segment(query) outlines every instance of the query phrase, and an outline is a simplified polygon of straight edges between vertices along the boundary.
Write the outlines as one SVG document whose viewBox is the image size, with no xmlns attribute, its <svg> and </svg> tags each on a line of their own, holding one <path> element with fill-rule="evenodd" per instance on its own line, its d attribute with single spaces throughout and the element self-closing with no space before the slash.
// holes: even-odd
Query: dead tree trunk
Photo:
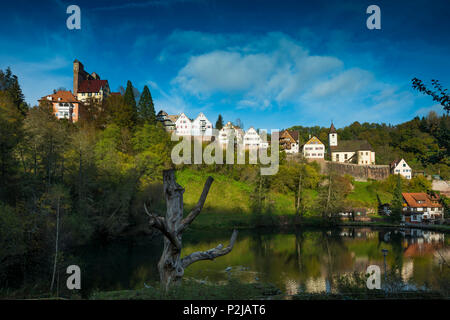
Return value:
<svg viewBox="0 0 450 320">
<path fill-rule="evenodd" d="M 202 260 L 211 260 L 229 253 L 232 249 L 238 234 L 237 230 L 233 231 L 229 244 L 225 249 L 221 243 L 215 248 L 202 252 L 195 252 L 183 258 L 180 257 L 182 246 L 182 232 L 191 224 L 201 211 L 214 178 L 209 177 L 205 183 L 203 191 L 198 202 L 191 212 L 183 219 L 183 198 L 184 188 L 178 184 L 175 179 L 175 170 L 165 170 L 163 173 L 163 186 L 167 209 L 165 217 L 158 216 L 154 213 L 151 213 L 144 204 L 145 211 L 150 217 L 149 223 L 151 227 L 158 229 L 164 236 L 164 247 L 162 255 L 158 264 L 161 285 L 166 292 L 171 285 L 179 282 L 183 277 L 185 268 L 195 262 Z"/>
</svg>

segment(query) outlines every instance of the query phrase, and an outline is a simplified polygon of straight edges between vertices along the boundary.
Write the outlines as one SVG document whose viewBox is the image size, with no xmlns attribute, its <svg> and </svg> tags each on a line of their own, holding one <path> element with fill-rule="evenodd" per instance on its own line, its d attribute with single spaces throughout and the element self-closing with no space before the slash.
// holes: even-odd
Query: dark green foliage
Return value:
<svg viewBox="0 0 450 320">
<path fill-rule="evenodd" d="M 215 129 L 219 130 L 223 128 L 224 124 L 223 120 L 222 115 L 219 114 L 218 118 L 215 125 Z"/>
<path fill-rule="evenodd" d="M 396 175 L 397 179 L 396 184 L 394 191 L 393 202 L 392 200 L 391 208 L 392 212 L 390 218 L 392 221 L 397 223 L 401 221 L 402 211 L 403 198 L 402 195 L 402 179 L 400 175 Z"/>
<path fill-rule="evenodd" d="M 13 103 L 20 113 L 25 116 L 28 110 L 28 105 L 27 105 L 16 75 L 12 74 L 11 68 L 7 68 L 6 71 L 0 70 L 0 90 L 8 93 Z"/>
<path fill-rule="evenodd" d="M 382 124 L 372 123 L 363 123 L 355 122 L 348 126 L 337 130 L 338 136 L 338 142 L 344 140 L 364 139 L 368 141 L 375 150 L 377 164 L 388 164 L 395 160 L 404 158 L 414 171 L 424 171 L 428 174 L 438 174 L 445 179 L 450 179 L 450 153 L 449 149 L 450 133 L 450 116 L 444 115 L 439 117 L 435 112 L 431 112 L 425 117 L 421 118 L 417 117 L 410 121 L 394 126 L 383 123 Z M 329 128 L 321 127 L 309 127 L 295 126 L 288 129 L 299 131 L 300 137 L 300 144 L 304 143 L 308 140 L 309 134 L 317 136 L 325 145 L 328 145 L 328 136 Z"/>
<path fill-rule="evenodd" d="M 441 104 L 444 108 L 448 115 L 450 111 L 450 96 L 447 92 L 447 89 L 443 89 L 442 85 L 440 84 L 439 80 L 431 80 L 432 86 L 434 87 L 435 91 L 430 90 L 421 80 L 417 78 L 412 78 L 412 84 L 413 88 L 427 95 L 432 96 L 433 100 Z"/>
<path fill-rule="evenodd" d="M 134 93 L 133 87 L 131 81 L 128 81 L 124 96 L 123 97 L 125 105 L 132 109 L 126 111 L 130 114 L 127 116 L 129 117 L 132 124 L 136 124 L 138 114 L 137 111 L 136 99 Z"/>
<path fill-rule="evenodd" d="M 149 89 L 147 85 L 145 85 L 143 90 L 138 104 L 138 118 L 141 123 L 145 123 L 154 124 L 156 123 L 156 117 L 153 100 Z"/>
<path fill-rule="evenodd" d="M 107 118 L 107 123 L 112 123 L 122 128 L 133 128 L 136 123 L 136 113 L 132 106 L 125 102 L 124 96 L 113 95 L 107 98 L 105 102 L 105 108 L 108 115 Z"/>
</svg>

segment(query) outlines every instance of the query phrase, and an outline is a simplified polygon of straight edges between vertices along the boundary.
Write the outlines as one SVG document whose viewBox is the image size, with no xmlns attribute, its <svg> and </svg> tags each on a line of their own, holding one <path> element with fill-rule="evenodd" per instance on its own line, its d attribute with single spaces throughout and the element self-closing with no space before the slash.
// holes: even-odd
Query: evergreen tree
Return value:
<svg viewBox="0 0 450 320">
<path fill-rule="evenodd" d="M 131 81 L 128 81 L 124 96 L 123 95 L 125 104 L 132 108 L 131 117 L 131 119 L 132 125 L 136 124 L 137 118 L 137 109 L 135 97 L 133 91 L 133 87 Z"/>
<path fill-rule="evenodd" d="M 397 223 L 401 221 L 402 209 L 402 183 L 400 175 L 398 173 L 397 177 L 396 188 L 395 186 L 394 193 L 392 202 L 391 215 L 391 219 L 393 222 L 397 222 Z"/>
<path fill-rule="evenodd" d="M 26 104 L 25 99 L 18 81 L 18 77 L 12 73 L 11 69 L 8 67 L 4 73 L 1 69 L 0 72 L 0 91 L 4 91 L 9 94 L 14 104 L 21 114 L 25 116 L 28 110 L 28 105 Z"/>
<path fill-rule="evenodd" d="M 219 115 L 215 125 L 215 128 L 218 130 L 222 129 L 224 125 L 222 116 L 221 115 L 220 113 Z"/>
<path fill-rule="evenodd" d="M 138 106 L 138 117 L 139 121 L 143 123 L 156 124 L 156 117 L 153 100 L 149 89 L 148 86 L 144 86 L 144 88 L 139 101 Z"/>
</svg>

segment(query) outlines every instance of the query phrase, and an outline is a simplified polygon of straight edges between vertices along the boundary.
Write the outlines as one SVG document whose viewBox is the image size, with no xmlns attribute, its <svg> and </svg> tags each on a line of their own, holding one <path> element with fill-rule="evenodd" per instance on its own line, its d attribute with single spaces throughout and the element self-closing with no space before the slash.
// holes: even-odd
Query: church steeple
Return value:
<svg viewBox="0 0 450 320">
<path fill-rule="evenodd" d="M 337 133 L 336 128 L 335 128 L 333 123 L 331 123 L 331 125 L 329 133 L 329 143 L 330 147 L 333 146 L 337 146 L 338 144 L 337 137 Z"/>
</svg>

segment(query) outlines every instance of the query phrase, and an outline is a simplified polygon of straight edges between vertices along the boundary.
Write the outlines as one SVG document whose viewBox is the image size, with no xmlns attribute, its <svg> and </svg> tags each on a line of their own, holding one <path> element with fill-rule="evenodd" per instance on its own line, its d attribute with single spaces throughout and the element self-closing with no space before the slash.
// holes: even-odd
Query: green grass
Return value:
<svg viewBox="0 0 450 320">
<path fill-rule="evenodd" d="M 214 180 L 209 192 L 202 212 L 191 226 L 194 228 L 200 228 L 248 227 L 252 225 L 251 219 L 252 215 L 251 204 L 251 197 L 255 187 L 253 184 L 237 181 L 223 174 L 207 173 L 186 168 L 177 172 L 177 182 L 185 188 L 184 201 L 185 214 L 189 212 L 196 204 L 203 189 L 204 184 L 208 176 L 212 176 Z M 294 195 L 290 194 L 270 193 L 268 201 L 272 201 L 273 209 L 272 214 L 280 216 L 283 215 L 292 215 L 295 213 L 294 202 Z"/>
<path fill-rule="evenodd" d="M 90 298 L 92 300 L 158 300 L 162 299 L 173 300 L 244 300 L 263 299 L 269 297 L 275 298 L 281 294 L 281 291 L 272 284 L 252 283 L 243 283 L 237 280 L 231 279 L 226 284 L 213 284 L 203 283 L 192 280 L 183 280 L 181 284 L 173 287 L 165 294 L 158 286 L 136 290 L 127 290 L 104 292 L 97 292 L 92 294 Z"/>
<path fill-rule="evenodd" d="M 350 194 L 347 197 L 348 200 L 351 200 L 354 205 L 357 206 L 376 208 L 378 205 L 377 194 L 379 195 L 380 199 L 383 203 L 390 202 L 392 199 L 392 195 L 384 191 L 376 189 L 374 184 L 372 181 L 364 182 L 354 181 L 353 184 L 354 188 Z"/>
</svg>

